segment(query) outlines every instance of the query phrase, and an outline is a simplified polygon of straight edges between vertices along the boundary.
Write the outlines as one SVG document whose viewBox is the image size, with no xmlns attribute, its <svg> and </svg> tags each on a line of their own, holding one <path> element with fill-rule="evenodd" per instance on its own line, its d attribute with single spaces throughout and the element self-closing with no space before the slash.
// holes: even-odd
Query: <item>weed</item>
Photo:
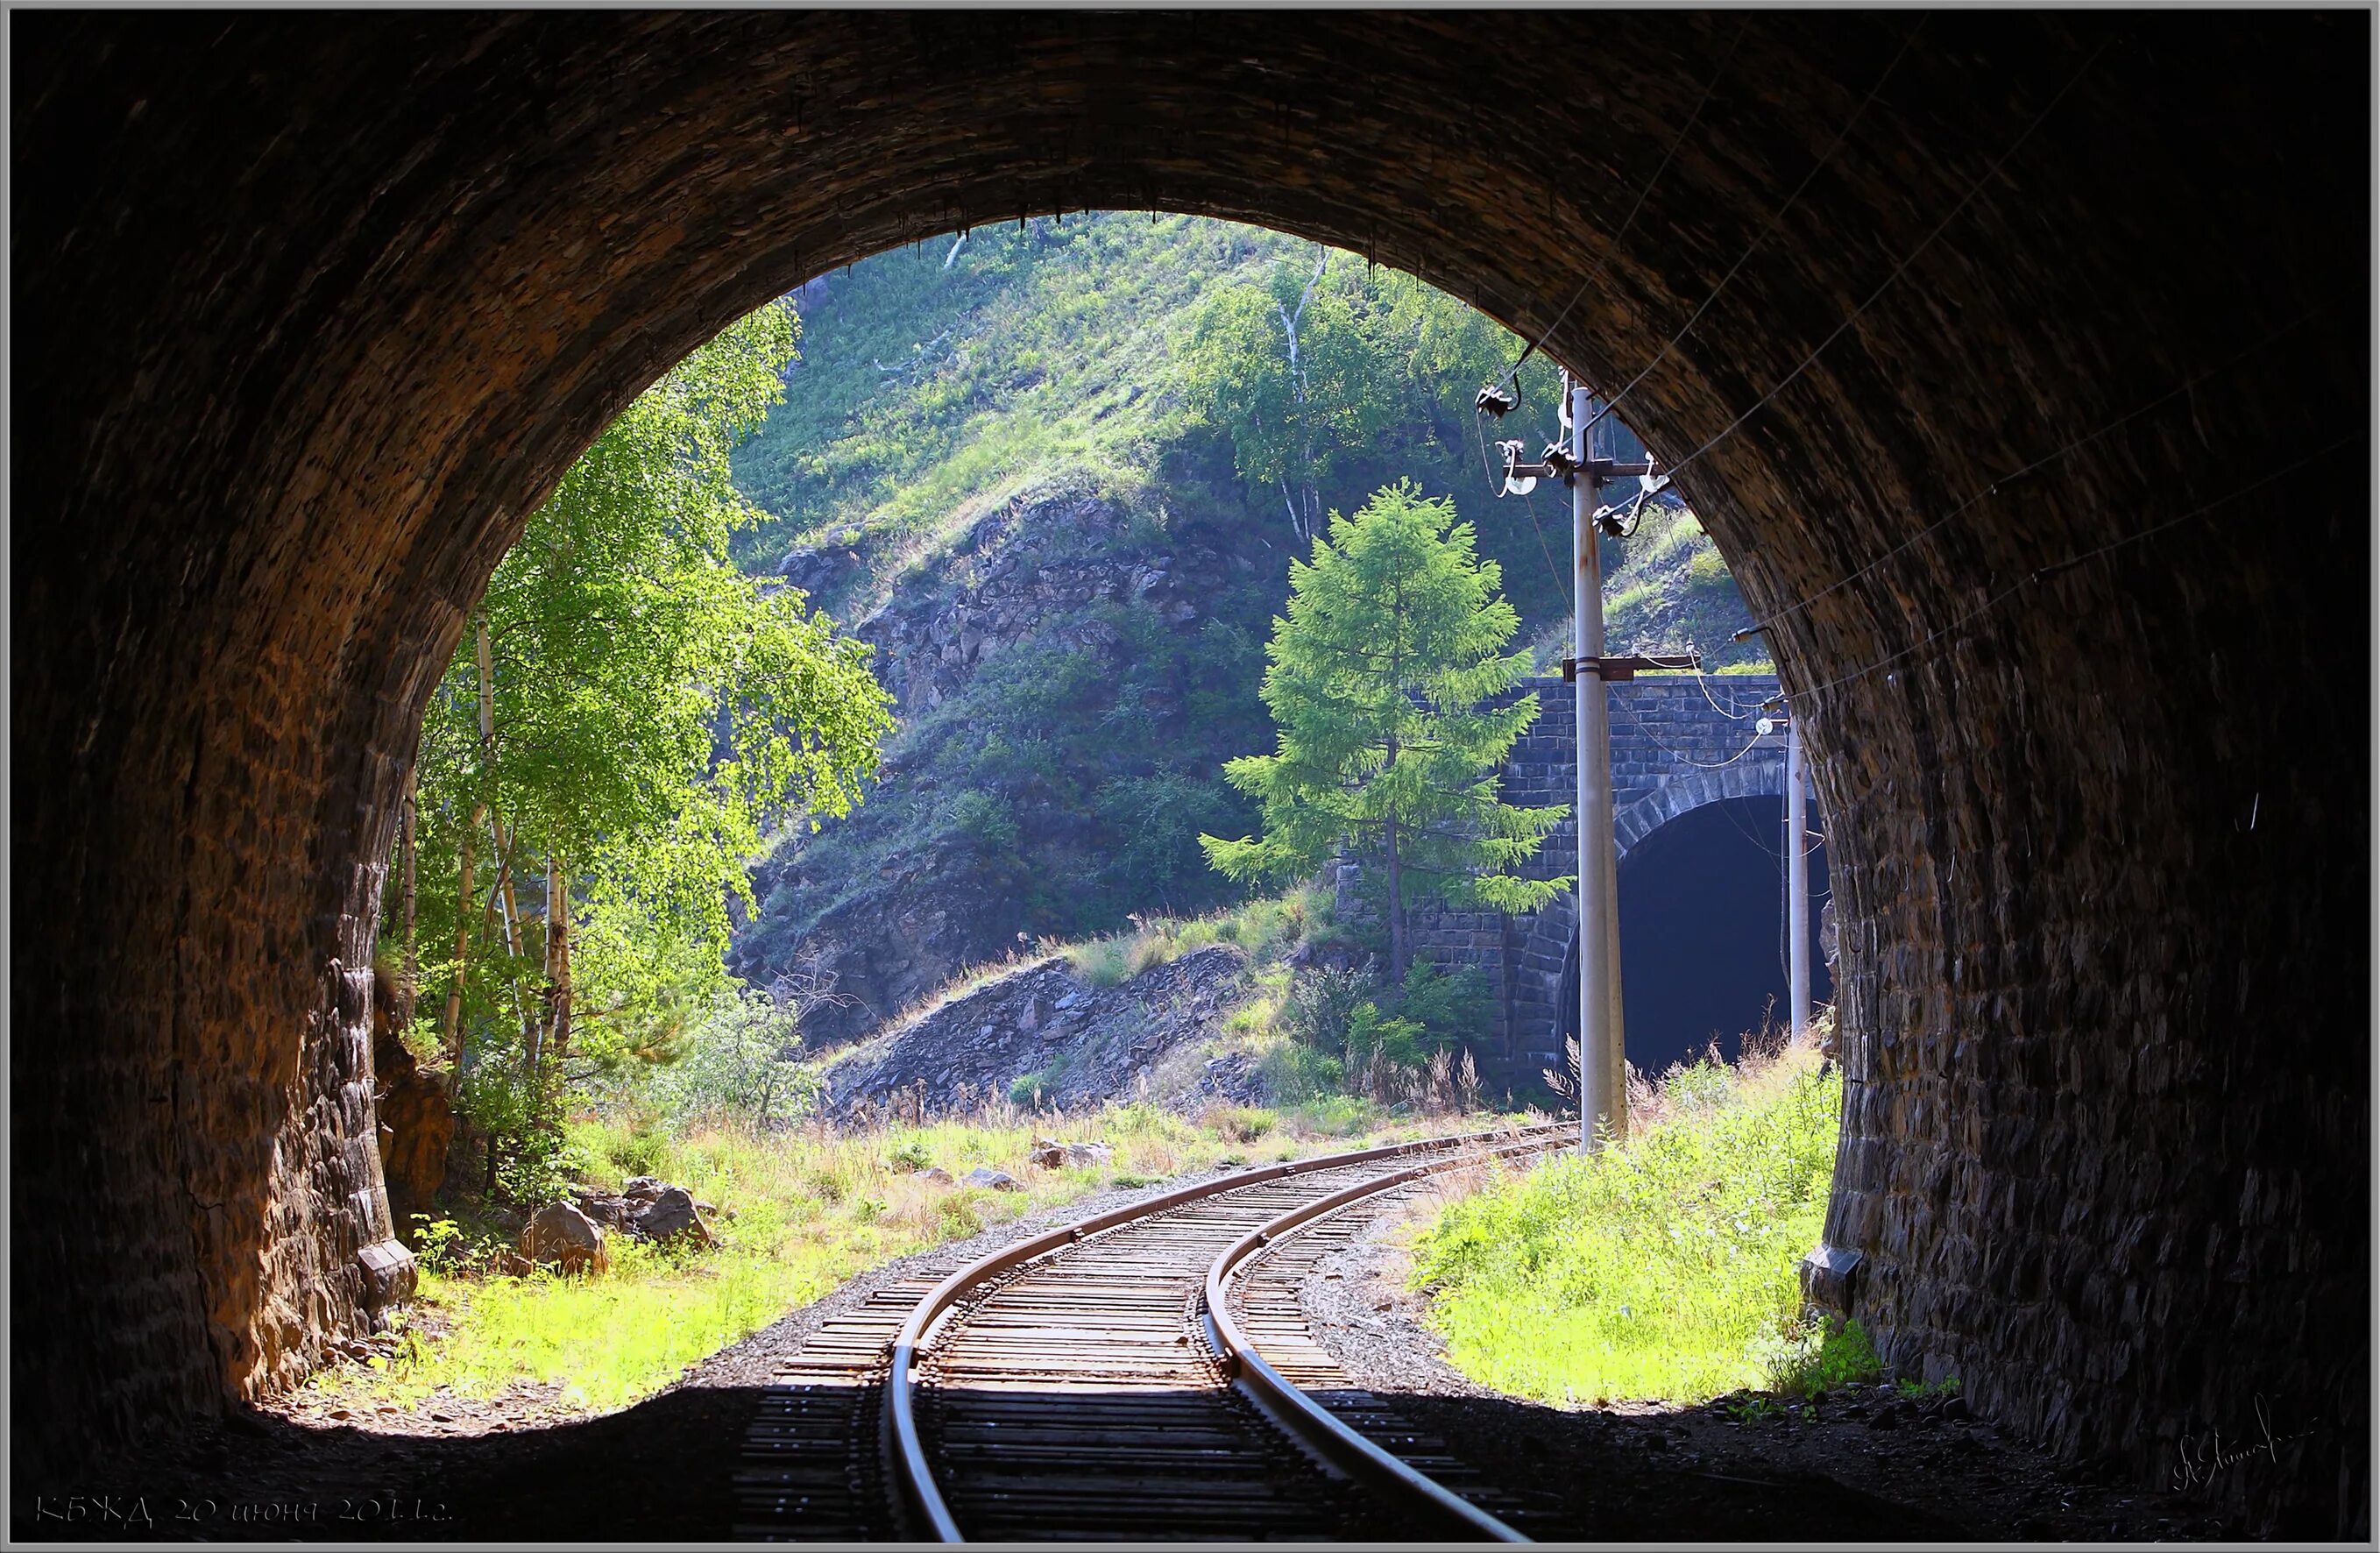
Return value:
<svg viewBox="0 0 2380 1553">
<path fill-rule="evenodd" d="M 1739 1423 L 1755 1423 L 1784 1416 L 1784 1406 L 1768 1396 L 1755 1393 L 1747 1395 L 1725 1404 L 1723 1410 L 1730 1418 Z"/>
<path fill-rule="evenodd" d="M 1700 1401 L 1767 1380 L 1770 1361 L 1792 1329 L 1801 1299 L 1795 1264 L 1821 1230 L 1840 1110 L 1840 1079 L 1807 1047 L 1719 1070 L 1724 1087 L 1706 1074 L 1679 1085 L 1682 1100 L 1670 1119 L 1590 1159 L 1567 1158 L 1500 1183 L 1447 1210 L 1419 1240 L 1415 1280 L 1436 1293 L 1431 1320 L 1447 1338 L 1450 1360 L 1478 1380 L 1536 1400 L 1652 1398 Z"/>
<path fill-rule="evenodd" d="M 449 1271 L 457 1264 L 463 1248 L 464 1233 L 461 1226 L 451 1217 L 433 1219 L 427 1214 L 413 1215 L 416 1227 L 413 1247 L 418 1263 L 421 1268 L 433 1271 Z"/>
<path fill-rule="evenodd" d="M 1251 1143 L 1275 1129 L 1281 1120 L 1277 1112 L 1258 1106 L 1209 1106 L 1200 1118 L 1201 1125 L 1238 1143 Z"/>
<path fill-rule="evenodd" d="M 1840 1317 L 1824 1320 L 1814 1317 L 1798 1325 L 1790 1334 L 1762 1354 L 1769 1389 L 1791 1397 L 1815 1396 L 1850 1385 L 1872 1383 L 1881 1378 L 1882 1365 L 1866 1332 L 1855 1319 L 1846 1322 Z"/>
</svg>

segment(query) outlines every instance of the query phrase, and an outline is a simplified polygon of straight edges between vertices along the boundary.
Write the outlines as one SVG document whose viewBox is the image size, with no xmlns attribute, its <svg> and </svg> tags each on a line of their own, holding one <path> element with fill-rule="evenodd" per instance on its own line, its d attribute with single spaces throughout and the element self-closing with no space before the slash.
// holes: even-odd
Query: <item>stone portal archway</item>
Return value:
<svg viewBox="0 0 2380 1553">
<path fill-rule="evenodd" d="M 1897 1362 L 1961 1373 L 1979 1409 L 2068 1450 L 2120 1453 L 2146 1474 L 2185 1432 L 2232 1424 L 2254 1395 L 2327 1429 L 2291 1444 L 2260 1525 L 2364 1526 L 2364 802 L 2362 688 L 2368 16 L 2056 14 L 1856 15 L 1612 13 L 1596 52 L 1625 67 L 1548 99 L 1543 65 L 1577 52 L 1567 18 L 1463 15 L 571 14 L 215 17 L 27 12 L 12 24 L 14 961 L 12 1248 L 19 1468 L 84 1462 L 139 1427 L 296 1377 L 360 1318 L 372 1209 L 360 983 L 402 771 L 430 686 L 492 564 L 575 454 L 666 365 L 743 310 L 836 263 L 962 225 L 1063 209 L 1158 207 L 1265 223 L 1336 242 L 1450 287 L 1607 385 L 1653 363 L 1627 415 L 1679 477 L 1774 639 L 1838 835 L 1851 1103 L 1828 1238 L 1866 1255 L 1854 1302 Z"/>
</svg>

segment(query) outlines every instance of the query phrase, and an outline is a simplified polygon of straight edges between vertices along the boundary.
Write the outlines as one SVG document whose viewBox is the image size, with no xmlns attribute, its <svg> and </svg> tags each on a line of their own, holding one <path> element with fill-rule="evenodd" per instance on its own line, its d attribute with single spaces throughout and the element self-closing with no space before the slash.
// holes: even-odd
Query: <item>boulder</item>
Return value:
<svg viewBox="0 0 2380 1553">
<path fill-rule="evenodd" d="M 633 1232 L 647 1241 L 664 1242 L 687 1234 L 707 1246 L 714 1240 L 688 1192 L 678 1186 L 666 1186 L 635 1216 Z"/>
<path fill-rule="evenodd" d="M 570 1189 L 573 1199 L 581 1211 L 601 1227 L 616 1231 L 631 1231 L 635 1207 L 625 1195 L 609 1194 L 592 1186 L 574 1185 Z"/>
<path fill-rule="evenodd" d="M 938 1166 L 933 1166 L 913 1172 L 915 1178 L 937 1184 L 949 1185 L 954 1183 L 954 1177 L 946 1170 Z"/>
<path fill-rule="evenodd" d="M 565 1274 L 589 1273 L 600 1274 L 608 1270 L 609 1260 L 601 1229 L 572 1203 L 552 1203 L 538 1210 L 521 1234 L 521 1251 L 533 1264 L 556 1268 Z"/>
<path fill-rule="evenodd" d="M 1028 1157 L 1031 1163 L 1043 1169 L 1056 1169 L 1065 1166 L 1086 1166 L 1107 1163 L 1112 1159 L 1112 1149 L 1104 1145 L 1078 1142 L 1061 1143 L 1051 1139 L 1037 1139 L 1033 1150 Z"/>
<path fill-rule="evenodd" d="M 962 1180 L 965 1184 L 1009 1192 L 1022 1191 L 1023 1187 L 1014 1177 L 1004 1172 L 979 1166 L 971 1171 Z"/>
</svg>

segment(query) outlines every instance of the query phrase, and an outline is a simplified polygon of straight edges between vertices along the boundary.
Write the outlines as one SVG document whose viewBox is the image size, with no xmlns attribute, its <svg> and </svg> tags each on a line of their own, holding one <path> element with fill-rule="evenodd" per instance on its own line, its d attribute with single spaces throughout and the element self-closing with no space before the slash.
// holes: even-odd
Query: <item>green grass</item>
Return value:
<svg viewBox="0 0 2380 1553">
<path fill-rule="evenodd" d="M 1668 1075 L 1650 1126 L 1593 1159 L 1561 1159 L 1455 1204 L 1418 1238 L 1413 1278 L 1433 1292 L 1432 1323 L 1447 1337 L 1449 1360 L 1475 1379 L 1507 1392 L 1558 1404 L 1647 1398 L 1693 1402 L 1776 1382 L 1782 1368 L 1809 1354 L 1812 1335 L 1799 1326 L 1796 1263 L 1819 1239 L 1834 1159 L 1841 1097 L 1840 1077 L 1806 1047 L 1730 1069 L 1709 1062 Z"/>
<path fill-rule="evenodd" d="M 1115 985 L 1205 947 L 1223 943 L 1240 948 L 1258 969 L 1271 966 L 1306 938 L 1330 930 L 1330 896 L 1321 886 L 1305 886 L 1278 896 L 1259 898 L 1197 917 L 1151 916 L 1124 932 L 1067 945 L 1062 950 L 1076 977 L 1098 988 Z"/>
<path fill-rule="evenodd" d="M 565 1404 L 594 1413 L 622 1407 L 670 1383 L 688 1366 L 873 1267 L 1112 1186 L 1146 1185 L 1187 1171 L 1245 1161 L 1257 1139 L 1269 1158 L 1290 1159 L 1444 1130 L 1457 1122 L 1389 1120 L 1374 1108 L 1342 1115 L 1222 1107 L 1197 1121 L 1139 1103 L 1065 1119 L 1065 1138 L 1107 1143 L 1114 1156 L 1108 1164 L 1042 1171 L 1026 1163 L 1035 1132 L 1051 1124 L 994 1105 L 981 1118 L 839 1132 L 820 1128 L 762 1135 L 712 1129 L 674 1140 L 586 1119 L 571 1124 L 570 1140 L 599 1183 L 616 1185 L 622 1174 L 658 1173 L 722 1210 L 711 1219 L 722 1244 L 710 1251 L 658 1249 L 608 1235 L 612 1267 L 600 1278 L 509 1277 L 494 1269 L 501 1243 L 455 1227 L 425 1262 L 419 1302 L 401 1316 L 407 1339 L 395 1361 L 324 1370 L 310 1384 L 339 1399 L 414 1406 L 440 1392 L 483 1399 L 521 1381 L 560 1383 Z M 1026 1189 L 1013 1193 L 924 1181 L 915 1172 L 935 1165 L 960 1178 L 978 1164 L 1010 1172 Z"/>
</svg>

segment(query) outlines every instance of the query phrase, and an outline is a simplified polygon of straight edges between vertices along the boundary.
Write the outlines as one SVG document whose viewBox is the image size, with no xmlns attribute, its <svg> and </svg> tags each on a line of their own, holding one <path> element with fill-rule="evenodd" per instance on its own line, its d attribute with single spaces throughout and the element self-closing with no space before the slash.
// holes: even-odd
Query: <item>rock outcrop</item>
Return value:
<svg viewBox="0 0 2380 1553">
<path fill-rule="evenodd" d="M 589 1220 L 608 1230 L 658 1244 L 687 1236 L 706 1246 L 717 1239 L 705 1217 L 716 1211 L 710 1204 L 697 1201 L 686 1188 L 645 1176 L 628 1178 L 617 1195 L 585 1185 L 571 1188 L 576 1207 Z"/>
<path fill-rule="evenodd" d="M 1112 1149 L 1107 1145 L 1084 1142 L 1061 1142 L 1054 1139 L 1038 1138 L 1028 1158 L 1030 1163 L 1041 1168 L 1053 1170 L 1071 1166 L 1087 1167 L 1110 1162 L 1114 1155 Z"/>
<path fill-rule="evenodd" d="M 416 1214 L 428 1212 L 445 1175 L 448 1154 L 457 1125 L 445 1087 L 434 1077 L 421 1072 L 418 1061 L 397 1034 L 392 1013 L 396 1004 L 395 989 L 384 977 L 377 977 L 373 1002 L 372 1058 L 379 1147 L 395 1232 L 410 1244 Z"/>
<path fill-rule="evenodd" d="M 1249 989 L 1245 958 L 1235 947 L 1210 944 L 1113 987 L 1094 987 L 1075 977 L 1064 957 L 1053 955 L 1002 976 L 881 1034 L 828 1070 L 825 1106 L 844 1118 L 865 1107 L 929 1115 L 965 1111 L 1002 1096 L 1060 1110 L 1138 1096 L 1188 1110 L 1213 1099 L 1248 1098 L 1248 1085 L 1231 1082 L 1237 1074 L 1254 1079 L 1244 1058 L 1202 1059 L 1202 1049 Z"/>
<path fill-rule="evenodd" d="M 1231 600 L 1257 632 L 1281 588 L 1258 588 L 1261 540 L 1229 527 L 1181 525 L 1169 532 L 1099 490 L 1061 482 L 1037 487 L 977 516 L 937 565 L 903 577 L 852 631 L 877 649 L 877 675 L 893 692 L 905 728 L 887 749 L 876 801 L 836 827 L 831 845 L 792 835 L 752 873 L 761 917 L 740 927 L 729 963 L 736 974 L 764 985 L 787 973 L 835 994 L 805 1012 L 804 1037 L 815 1049 L 859 1040 L 968 966 L 1000 959 L 1050 925 L 1001 857 L 1030 857 L 1038 873 L 1096 869 L 1112 847 L 1077 801 L 1060 801 L 985 769 L 979 731 L 952 729 L 946 703 L 966 696 L 987 666 L 1021 650 L 1093 661 L 1096 683 L 1114 686 L 1145 657 L 1147 633 L 1196 633 Z M 778 575 L 816 598 L 864 603 L 872 561 L 856 532 L 838 528 L 783 559 Z M 1015 831 L 1012 846 L 971 851 L 963 840 L 923 847 L 934 799 L 971 789 L 1002 804 Z M 1194 741 L 1187 703 L 1173 686 L 1135 691 L 1131 716 Z M 1116 771 L 1070 772 L 1084 795 L 1148 754 L 1146 744 L 1106 740 Z M 917 822 L 892 827 L 886 804 L 916 803 Z M 1109 710 L 1103 703 L 1069 710 L 1088 727 Z M 1237 748 L 1199 756 L 1204 772 Z M 1248 703 L 1261 665 L 1249 660 Z M 1117 912 L 1151 905 L 1136 899 Z"/>
<path fill-rule="evenodd" d="M 601 1230 L 574 1204 L 555 1203 L 545 1206 L 533 1216 L 520 1236 L 520 1252 L 533 1264 L 555 1268 L 566 1275 L 601 1274 L 608 1270 L 609 1259 Z"/>
</svg>

